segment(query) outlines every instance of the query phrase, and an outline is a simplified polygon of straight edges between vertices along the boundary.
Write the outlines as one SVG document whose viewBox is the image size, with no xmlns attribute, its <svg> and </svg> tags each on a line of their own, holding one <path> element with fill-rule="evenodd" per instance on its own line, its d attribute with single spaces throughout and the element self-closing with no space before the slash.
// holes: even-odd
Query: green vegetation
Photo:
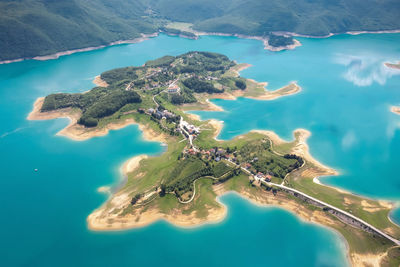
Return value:
<svg viewBox="0 0 400 267">
<path fill-rule="evenodd" d="M 387 254 L 383 259 L 381 263 L 383 267 L 395 267 L 400 266 L 400 247 L 394 247 L 389 249 Z"/>
<path fill-rule="evenodd" d="M 165 56 L 158 59 L 147 61 L 145 65 L 147 67 L 159 67 L 168 66 L 175 61 L 175 57 L 171 56 Z"/>
<path fill-rule="evenodd" d="M 184 35 L 193 38 L 187 23 L 194 23 L 194 29 L 202 31 L 265 36 L 272 31 L 287 31 L 302 34 L 318 36 L 349 31 L 369 30 L 370 31 L 400 29 L 400 22 L 398 18 L 400 7 L 397 0 L 354 0 L 348 1 L 344 0 L 334 1 L 284 0 L 273 1 L 253 0 L 248 1 L 232 0 L 213 1 L 209 0 L 139 0 L 131 1 L 115 0 L 111 1 L 103 0 L 86 1 L 82 0 L 61 1 L 53 0 L 22 0 L 18 1 L 4 0 L 0 2 L 0 60 L 24 58 L 51 54 L 62 51 L 104 45 L 116 41 L 137 38 L 142 33 L 153 33 L 160 30 L 170 34 Z M 187 22 L 179 25 L 168 24 L 169 21 Z"/>
<path fill-rule="evenodd" d="M 214 183 L 221 183 L 241 174 L 240 168 L 233 163 L 249 163 L 252 171 L 261 172 L 265 175 L 269 174 L 282 178 L 301 164 L 301 159 L 274 154 L 268 147 L 269 142 L 260 135 L 249 134 L 251 142 L 233 141 L 222 145 L 216 142 L 210 142 L 210 131 L 198 131 L 191 123 L 200 127 L 201 123 L 190 120 L 180 109 L 179 104 L 191 101 L 195 102 L 203 94 L 220 93 L 226 91 L 247 89 L 247 81 L 243 78 L 232 76 L 237 74 L 230 69 L 237 65 L 224 55 L 207 52 L 190 52 L 179 56 L 166 56 L 146 62 L 143 67 L 125 67 L 103 72 L 100 77 L 109 85 L 105 87 L 96 87 L 86 93 L 68 94 L 52 94 L 46 97 L 40 112 L 46 112 L 66 108 L 80 109 L 81 113 L 78 123 L 87 127 L 103 127 L 111 122 L 132 118 L 139 123 L 151 127 L 175 140 L 177 136 L 189 139 L 189 135 L 195 139 L 196 146 L 200 145 L 200 149 L 190 146 L 186 147 L 185 143 L 170 145 L 168 149 L 178 149 L 167 154 L 168 160 L 163 163 L 159 162 L 151 165 L 159 168 L 145 171 L 152 177 L 162 177 L 157 181 L 149 177 L 143 185 L 135 184 L 135 189 L 131 198 L 131 204 L 134 205 L 146 197 L 146 192 L 160 188 L 160 195 L 164 196 L 172 193 L 182 200 L 188 199 L 194 194 L 193 187 L 195 181 L 200 178 L 212 179 Z M 186 120 L 186 125 L 181 124 L 181 117 Z M 260 161 L 255 161 L 253 157 L 258 157 Z M 171 154 L 174 159 L 171 163 Z M 249 149 L 254 151 L 250 153 Z"/>
<path fill-rule="evenodd" d="M 216 177 L 220 177 L 228 172 L 232 170 L 232 167 L 227 164 L 223 162 L 217 162 L 212 168 L 214 176 Z"/>
<path fill-rule="evenodd" d="M 221 146 L 216 147 L 200 148 L 197 152 L 193 149 L 185 149 L 182 154 L 178 156 L 176 163 L 169 173 L 170 174 L 164 176 L 162 183 L 165 187 L 165 192 L 172 192 L 179 198 L 189 192 L 188 198 L 190 198 L 193 192 L 193 182 L 199 178 L 206 177 L 213 179 L 215 183 L 219 183 L 224 182 L 235 176 L 241 175 L 241 171 L 236 164 L 240 164 L 244 166 L 248 165 L 247 169 L 253 173 L 264 176 L 269 175 L 280 178 L 284 178 L 289 173 L 303 164 L 302 158 L 294 155 L 278 155 L 271 151 L 268 138 L 266 139 L 259 135 L 254 135 L 250 138 L 247 138 L 245 142 L 228 141 Z"/>
<path fill-rule="evenodd" d="M 331 33 L 343 33 L 347 31 L 357 31 L 364 30 L 371 31 L 400 29 L 400 23 L 398 16 L 400 7 L 396 0 L 386 0 L 382 1 L 374 0 L 363 1 L 359 0 L 320 1 L 298 0 L 282 0 L 274 1 L 252 0 L 244 2 L 239 0 L 225 0 L 219 1 L 203 0 L 175 1 L 157 1 L 153 7 L 165 17 L 173 21 L 192 23 L 195 30 L 236 34 L 267 36 L 269 32 L 283 31 L 316 36 L 322 36 Z"/>
<path fill-rule="evenodd" d="M 28 0 L 12 1 L 6 0 L 0 2 L 0 54 L 0 60 L 31 57 L 47 55 L 62 51 L 104 45 L 117 41 L 141 37 L 141 33 L 154 33 L 161 24 L 157 18 L 152 17 L 143 1 L 101 0 L 94 0 L 90 1 L 78 0 L 61 1 L 55 0 Z"/>
<path fill-rule="evenodd" d="M 101 74 L 101 79 L 108 83 L 108 87 L 97 87 L 86 93 L 68 94 L 62 93 L 49 95 L 45 99 L 41 111 L 45 112 L 65 108 L 76 108 L 81 110 L 82 115 L 78 123 L 87 127 L 95 127 L 103 120 L 110 116 L 115 116 L 119 117 L 125 113 L 137 110 L 143 114 L 145 113 L 165 131 L 174 134 L 179 117 L 162 106 L 158 106 L 154 101 L 161 101 L 160 97 L 165 100 L 164 105 L 174 104 L 170 108 L 183 103 L 192 103 L 197 101 L 193 93 L 220 93 L 225 89 L 217 89 L 213 84 L 222 79 L 226 84 L 227 77 L 222 78 L 223 73 L 236 64 L 223 55 L 207 52 L 190 52 L 176 57 L 170 56 L 165 56 L 158 59 L 148 61 L 143 67 L 127 67 L 114 69 Z M 165 92 L 169 86 L 179 81 L 182 88 L 171 94 Z M 243 81 L 235 80 L 243 88 Z M 167 118 L 165 122 L 159 120 L 163 117 Z M 232 90 L 236 89 L 237 85 L 233 85 Z M 154 109 L 148 112 L 149 107 Z"/>
<path fill-rule="evenodd" d="M 56 110 L 62 108 L 78 108 L 82 111 L 82 115 L 78 122 L 78 123 L 88 127 L 95 127 L 98 123 L 98 119 L 100 119 L 113 114 L 127 104 L 132 103 L 141 103 L 141 98 L 135 91 L 126 91 L 122 89 L 110 89 L 98 87 L 87 93 L 69 94 L 59 93 L 61 94 L 53 94 L 46 97 L 41 110 L 42 112 Z"/>
<path fill-rule="evenodd" d="M 113 84 L 131 80 L 134 80 L 138 78 L 137 71 L 141 68 L 139 67 L 127 67 L 123 68 L 119 68 L 104 72 L 101 75 L 101 79 L 105 81 L 109 84 Z"/>
<path fill-rule="evenodd" d="M 238 79 L 236 80 L 235 81 L 235 86 L 240 89 L 242 90 L 246 89 L 247 86 L 245 81 Z"/>
<path fill-rule="evenodd" d="M 239 149 L 237 155 L 237 162 L 244 162 L 251 163 L 251 167 L 248 169 L 253 173 L 257 173 L 259 172 L 280 178 L 284 178 L 287 174 L 303 165 L 303 159 L 295 155 L 284 154 L 284 156 L 280 156 L 276 154 L 271 150 L 270 143 L 271 142 L 267 139 L 249 142 Z"/>
<path fill-rule="evenodd" d="M 192 157 L 188 157 L 183 160 L 179 161 L 171 172 L 171 173 L 165 181 L 162 182 L 166 184 L 166 192 L 174 192 L 177 197 L 179 197 L 188 191 L 193 191 L 192 185 L 195 180 L 199 178 L 204 176 L 208 176 L 212 175 L 212 171 L 210 167 L 206 167 L 205 163 L 199 159 Z"/>
<path fill-rule="evenodd" d="M 128 201 L 109 202 L 105 206 L 105 219 L 111 213 L 117 219 L 134 215 L 138 221 L 140 215 L 150 210 L 170 215 L 182 214 L 204 220 L 212 210 L 221 209 L 220 205 L 215 201 L 216 193 L 211 189 L 223 186 L 225 190 L 234 190 L 247 193 L 256 200 L 262 199 L 271 204 L 297 203 L 306 216 L 313 216 L 315 211 L 323 214 L 323 223 L 340 231 L 349 243 L 352 252 L 362 253 L 390 251 L 383 260 L 390 265 L 396 262 L 396 258 L 399 253 L 388 240 L 353 227 L 334 216 L 329 211 L 284 190 L 276 185 L 283 182 L 287 185 L 351 213 L 398 238 L 400 237 L 400 228 L 388 220 L 389 208 L 379 202 L 359 197 L 316 184 L 310 178 L 324 174 L 320 166 L 315 166 L 301 157 L 292 153 L 293 147 L 298 145 L 300 138 L 299 131 L 295 135 L 296 140 L 291 143 L 283 143 L 275 147 L 268 135 L 257 132 L 251 132 L 228 141 L 218 141 L 214 139 L 215 127 L 212 123 L 192 119 L 178 104 L 185 103 L 185 97 L 189 96 L 195 101 L 199 101 L 206 95 L 223 91 L 244 90 L 258 93 L 260 88 L 252 82 L 237 76 L 236 70 L 240 67 L 223 55 L 205 52 L 190 52 L 176 57 L 168 56 L 147 62 L 143 67 L 126 67 L 105 72 L 100 76 L 108 83 L 108 87 L 96 87 L 86 93 L 74 94 L 53 94 L 46 97 L 42 107 L 43 112 L 67 108 L 79 109 L 83 115 L 78 122 L 88 127 L 103 127 L 112 122 L 128 119 L 132 119 L 168 144 L 167 149 L 162 155 L 141 160 L 139 167 L 128 174 L 127 182 L 121 189 L 121 199 L 126 196 Z M 264 195 L 272 194 L 269 198 Z"/>
<path fill-rule="evenodd" d="M 400 229 L 388 219 L 389 214 L 391 209 L 387 207 L 380 205 L 378 201 L 370 200 L 354 195 L 341 192 L 333 188 L 319 185 L 313 182 L 311 177 L 304 176 L 300 178 L 299 173 L 295 172 L 287 177 L 287 184 L 290 186 L 307 194 L 318 198 L 323 201 L 348 212 L 366 221 L 380 229 L 390 229 L 391 234 L 396 238 L 400 238 Z M 311 166 L 306 165 L 306 169 Z"/>
<path fill-rule="evenodd" d="M 178 29 L 166 27 L 161 27 L 160 30 L 165 33 L 171 35 L 176 35 L 183 36 L 187 38 L 193 38 L 193 39 L 197 38 L 197 35 L 192 32 L 188 31 L 186 31 Z"/>
<path fill-rule="evenodd" d="M 271 46 L 275 47 L 279 47 L 286 46 L 294 44 L 294 42 L 293 37 L 289 36 L 288 37 L 286 36 L 276 35 L 272 33 L 271 32 L 268 36 L 268 44 Z"/>
<path fill-rule="evenodd" d="M 192 77 L 188 79 L 182 81 L 183 85 L 185 86 L 189 89 L 197 93 L 210 93 L 208 94 L 217 93 L 221 93 L 224 91 L 216 89 L 212 83 L 207 81 L 203 81 L 196 77 Z"/>
</svg>

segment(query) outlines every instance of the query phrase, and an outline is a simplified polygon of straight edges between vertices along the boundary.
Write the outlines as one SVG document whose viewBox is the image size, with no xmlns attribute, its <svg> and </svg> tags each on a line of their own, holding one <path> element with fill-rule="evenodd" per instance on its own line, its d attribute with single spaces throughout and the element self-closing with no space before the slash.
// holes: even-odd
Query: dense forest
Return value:
<svg viewBox="0 0 400 267">
<path fill-rule="evenodd" d="M 189 38 L 196 39 L 197 37 L 197 35 L 191 32 L 179 30 L 177 29 L 165 27 L 161 27 L 160 30 L 161 31 L 167 34 L 172 35 L 176 35 L 183 36 Z"/>
<path fill-rule="evenodd" d="M 219 90 L 215 88 L 213 84 L 211 82 L 203 81 L 195 77 L 192 77 L 183 81 L 182 82 L 186 87 L 192 90 L 197 93 L 210 93 L 208 94 L 217 93 L 222 93 L 223 91 L 224 90 Z"/>
<path fill-rule="evenodd" d="M 140 1 L 104 0 L 22 0 L 18 1 L 0 0 L 0 60 L 53 54 L 57 52 L 94 46 L 105 45 L 111 42 L 141 37 L 141 33 L 154 33 L 158 28 L 156 21 L 145 16 L 147 7 Z"/>
<path fill-rule="evenodd" d="M 93 127 L 97 126 L 98 120 L 105 117 L 113 114 L 127 104 L 132 103 L 141 103 L 141 98 L 135 91 L 128 91 L 117 89 L 112 90 L 102 87 L 98 87 L 86 93 L 68 94 L 64 93 L 52 94 L 46 97 L 42 107 L 41 111 L 49 111 L 64 108 L 78 108 L 82 111 L 82 115 L 78 122 L 78 123 L 88 127 Z"/>
<path fill-rule="evenodd" d="M 371 30 L 369 31 L 400 29 L 400 1 L 396 0 L 279 0 L 275 1 L 255 0 L 223 0 L 219 1 L 203 0 L 81 0 L 60 1 L 56 0 L 0 0 L 0 56 L 0 60 L 23 58 L 52 54 L 56 52 L 102 45 L 112 42 L 140 37 L 142 33 L 153 33 L 164 29 L 168 20 L 193 23 L 195 29 L 202 31 L 265 36 L 272 31 L 287 31 L 302 34 L 318 36 L 349 31 Z M 172 34 L 183 34 L 176 31 Z"/>
<path fill-rule="evenodd" d="M 348 31 L 357 31 L 364 30 L 371 31 L 400 29 L 400 22 L 399 18 L 400 10 L 400 1 L 396 0 L 339 0 L 335 1 L 327 0 L 278 0 L 274 1 L 256 0 L 223 0 L 219 1 L 205 0 L 190 0 L 186 1 L 172 0 L 161 0 L 151 1 L 152 8 L 170 20 L 194 23 L 194 28 L 201 31 L 212 32 L 231 33 L 250 35 L 265 36 L 270 32 L 282 31 L 293 32 L 306 35 L 323 36 L 332 33 L 342 33 Z"/>
<path fill-rule="evenodd" d="M 293 37 L 289 36 L 290 37 L 276 35 L 271 33 L 268 36 L 268 43 L 270 46 L 277 47 L 286 46 L 294 44 L 294 42 Z"/>
</svg>

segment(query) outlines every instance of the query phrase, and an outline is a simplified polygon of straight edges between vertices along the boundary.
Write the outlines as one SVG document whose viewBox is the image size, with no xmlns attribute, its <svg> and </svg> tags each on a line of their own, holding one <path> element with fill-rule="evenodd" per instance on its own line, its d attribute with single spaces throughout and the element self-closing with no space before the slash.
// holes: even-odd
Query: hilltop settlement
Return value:
<svg viewBox="0 0 400 267">
<path fill-rule="evenodd" d="M 253 131 L 226 141 L 216 140 L 221 124 L 213 120 L 201 121 L 195 116 L 188 114 L 186 110 L 215 110 L 221 109 L 207 100 L 214 98 L 233 99 L 237 97 L 246 97 L 269 100 L 299 92 L 300 88 L 295 82 L 275 91 L 267 91 L 264 84 L 241 77 L 238 72 L 250 65 L 238 64 L 222 54 L 195 51 L 176 56 L 166 56 L 150 61 L 139 67 L 125 67 L 104 72 L 96 79 L 98 86 L 85 93 L 57 93 L 38 99 L 28 119 L 49 119 L 68 116 L 72 122 L 60 133 L 76 140 L 84 140 L 94 136 L 106 134 L 108 129 L 117 129 L 132 123 L 138 123 L 146 139 L 161 141 L 167 145 L 166 152 L 156 157 L 139 156 L 127 162 L 124 168 L 126 182 L 113 193 L 105 204 L 88 216 L 88 226 L 94 230 L 116 230 L 144 226 L 157 220 L 163 219 L 180 226 L 192 226 L 208 222 L 217 222 L 224 218 L 227 209 L 216 198 L 227 191 L 235 191 L 254 202 L 265 205 L 279 205 L 297 214 L 306 220 L 325 225 L 338 231 L 346 240 L 349 246 L 349 259 L 355 265 L 363 266 L 376 262 L 384 266 L 399 266 L 400 228 L 388 219 L 393 204 L 364 198 L 317 183 L 315 179 L 320 176 L 338 174 L 333 170 L 324 166 L 310 156 L 306 140 L 310 133 L 302 129 L 294 131 L 294 140 L 289 142 L 282 140 L 275 133 L 264 131 Z"/>
</svg>

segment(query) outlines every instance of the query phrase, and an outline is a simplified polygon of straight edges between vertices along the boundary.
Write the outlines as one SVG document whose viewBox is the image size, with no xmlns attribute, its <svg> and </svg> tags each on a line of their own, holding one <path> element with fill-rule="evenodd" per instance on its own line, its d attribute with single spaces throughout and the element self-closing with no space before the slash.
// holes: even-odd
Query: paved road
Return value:
<svg viewBox="0 0 400 267">
<path fill-rule="evenodd" d="M 352 214 L 338 208 L 320 200 L 306 194 L 300 191 L 286 186 L 282 184 L 279 184 L 268 182 L 261 180 L 261 182 L 267 185 L 271 186 L 271 185 L 290 191 L 301 195 L 307 198 L 327 207 L 345 215 L 359 222 L 372 229 L 376 232 L 393 242 L 397 245 L 400 245 L 400 241 L 387 234 L 375 227 L 361 219 L 357 217 Z M 245 172 L 250 175 L 254 175 L 251 172 L 246 169 L 242 167 L 240 168 Z M 238 165 L 231 161 L 229 161 L 237 166 L 239 166 Z"/>
<path fill-rule="evenodd" d="M 299 194 L 318 203 L 323 205 L 340 213 L 344 214 L 349 217 L 367 226 L 372 229 L 376 232 L 395 243 L 396 245 L 400 245 L 400 241 L 388 235 L 382 231 L 368 223 L 352 214 L 338 208 L 320 200 L 306 194 L 300 191 L 280 184 L 270 183 L 263 181 L 262 181 L 264 184 L 271 185 Z"/>
</svg>

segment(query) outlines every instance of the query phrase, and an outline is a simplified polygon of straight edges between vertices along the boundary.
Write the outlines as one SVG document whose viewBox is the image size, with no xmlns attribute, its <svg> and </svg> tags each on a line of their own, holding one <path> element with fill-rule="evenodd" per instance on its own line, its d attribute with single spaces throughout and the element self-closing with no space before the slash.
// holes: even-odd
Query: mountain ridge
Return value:
<svg viewBox="0 0 400 267">
<path fill-rule="evenodd" d="M 222 0 L 216 3 L 210 0 L 188 0 L 184 2 L 176 0 L 132 0 L 128 1 L 118 0 L 70 0 L 66 1 L 46 0 L 22 0 L 16 1 L 0 0 L 0 7 L 3 11 L 0 15 L 0 61 L 11 60 L 54 54 L 58 52 L 107 45 L 117 41 L 134 39 L 146 34 L 157 32 L 170 21 L 176 21 L 192 23 L 194 29 L 198 31 L 231 34 L 238 34 L 263 37 L 270 32 L 292 32 L 296 34 L 316 37 L 352 31 L 387 31 L 400 29 L 400 20 L 397 19 L 400 12 L 400 2 L 393 0 L 353 0 L 349 1 L 341 0 L 335 2 L 324 0 L 280 0 L 267 2 L 260 0 Z"/>
</svg>

